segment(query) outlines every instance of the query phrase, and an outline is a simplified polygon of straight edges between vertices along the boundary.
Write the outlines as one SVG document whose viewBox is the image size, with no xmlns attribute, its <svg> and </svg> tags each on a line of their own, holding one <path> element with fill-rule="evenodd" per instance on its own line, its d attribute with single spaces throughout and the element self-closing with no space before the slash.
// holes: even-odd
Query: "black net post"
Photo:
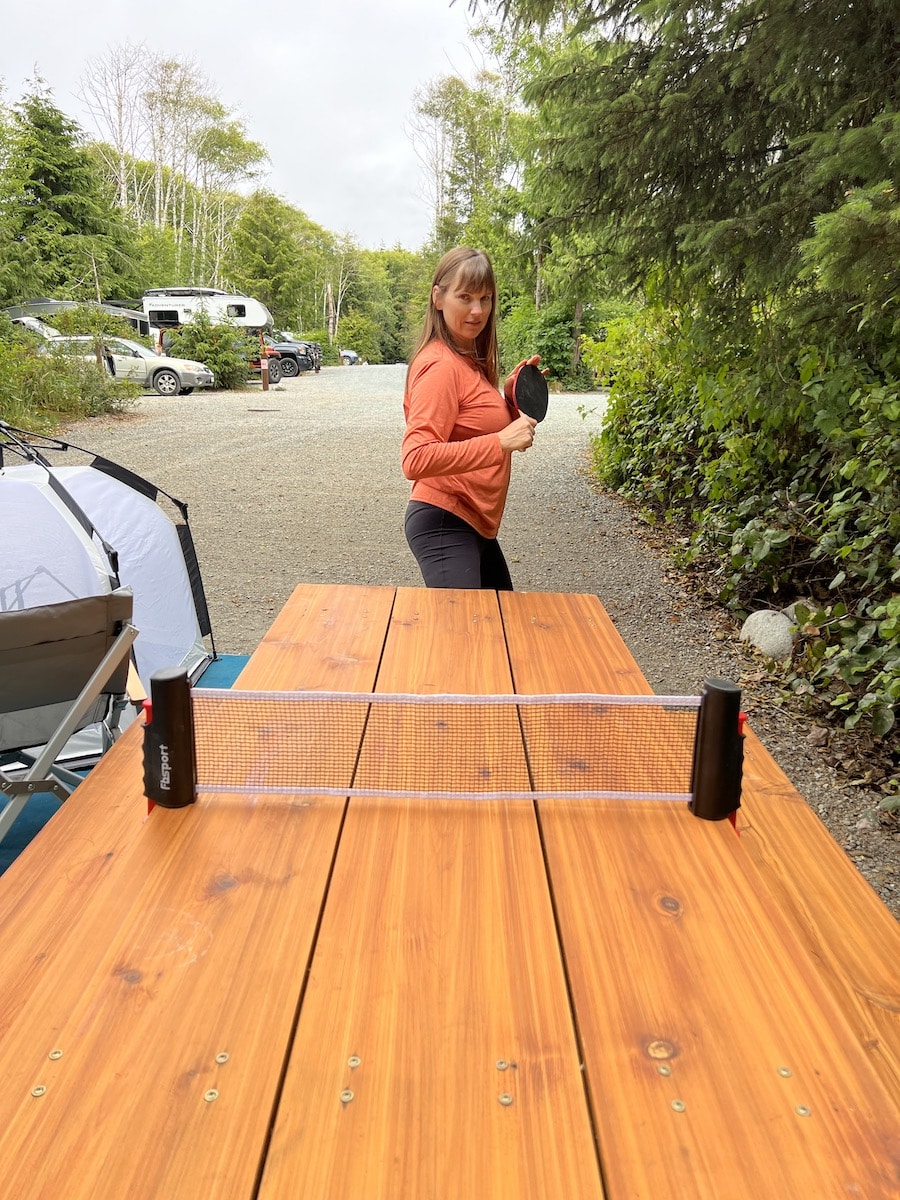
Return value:
<svg viewBox="0 0 900 1200">
<path fill-rule="evenodd" d="M 196 758 L 191 690 L 187 672 L 185 668 L 171 668 L 155 672 L 150 679 L 150 700 L 144 702 L 145 721 L 143 749 L 145 794 L 149 802 L 168 808 L 184 807 L 196 801 Z"/>
<path fill-rule="evenodd" d="M 743 759 L 743 732 L 744 716 L 741 712 L 741 689 L 728 680 L 710 679 L 702 686 L 692 767 L 690 811 L 697 817 L 708 820 L 719 820 L 731 816 L 740 806 Z"/>
</svg>

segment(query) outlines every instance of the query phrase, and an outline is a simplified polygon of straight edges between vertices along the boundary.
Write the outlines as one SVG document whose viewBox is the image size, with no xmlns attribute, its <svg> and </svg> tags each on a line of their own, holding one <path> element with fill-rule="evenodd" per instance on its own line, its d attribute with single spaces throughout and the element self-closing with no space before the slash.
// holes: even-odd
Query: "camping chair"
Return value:
<svg viewBox="0 0 900 1200">
<path fill-rule="evenodd" d="M 133 596 L 129 589 L 122 588 L 109 593 L 30 609 L 0 612 L 0 805 L 0 838 L 1 842 L 32 794 L 52 792 L 64 800 L 82 778 L 58 761 L 71 735 L 93 726 L 100 732 L 89 761 L 96 761 L 119 735 L 121 716 L 128 703 L 127 693 L 131 647 L 138 632 L 131 623 Z"/>
</svg>

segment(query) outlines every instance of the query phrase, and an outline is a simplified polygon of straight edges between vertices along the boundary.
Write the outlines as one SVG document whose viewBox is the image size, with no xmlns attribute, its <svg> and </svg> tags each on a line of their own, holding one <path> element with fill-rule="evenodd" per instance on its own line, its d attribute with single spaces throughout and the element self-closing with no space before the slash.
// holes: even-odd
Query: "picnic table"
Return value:
<svg viewBox="0 0 900 1200">
<path fill-rule="evenodd" d="M 186 809 L 146 811 L 139 722 L 132 726 L 0 880 L 0 1196 L 60 1200 L 281 1200 L 286 1197 L 623 1200 L 762 1200 L 774 1196 L 896 1198 L 900 1191 L 900 931 L 891 916 L 748 728 L 742 805 L 736 822 L 699 820 L 684 805 L 572 798 L 461 800 L 426 794 L 409 798 L 204 791 Z M 437 694 L 650 693 L 644 677 L 595 596 L 300 584 L 235 683 L 240 690 Z"/>
</svg>

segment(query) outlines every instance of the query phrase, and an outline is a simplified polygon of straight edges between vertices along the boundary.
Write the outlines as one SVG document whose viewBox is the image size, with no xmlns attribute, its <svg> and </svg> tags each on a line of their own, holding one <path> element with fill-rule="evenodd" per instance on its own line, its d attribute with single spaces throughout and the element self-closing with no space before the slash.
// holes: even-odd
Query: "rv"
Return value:
<svg viewBox="0 0 900 1200">
<path fill-rule="evenodd" d="M 200 312 L 205 312 L 213 323 L 230 323 L 252 330 L 268 329 L 273 326 L 273 318 L 267 307 L 257 300 L 242 294 L 201 287 L 173 287 L 149 290 L 143 294 L 142 307 L 151 325 L 159 329 L 174 328 L 189 322 Z"/>
<path fill-rule="evenodd" d="M 15 322 L 47 337 L 59 336 L 59 331 L 42 318 L 51 318 L 57 313 L 82 307 L 99 309 L 110 315 L 123 318 L 142 336 L 150 336 L 150 323 L 145 311 L 134 310 L 119 302 L 109 301 L 98 303 L 91 301 L 80 302 L 39 297 L 2 310 Z"/>
</svg>

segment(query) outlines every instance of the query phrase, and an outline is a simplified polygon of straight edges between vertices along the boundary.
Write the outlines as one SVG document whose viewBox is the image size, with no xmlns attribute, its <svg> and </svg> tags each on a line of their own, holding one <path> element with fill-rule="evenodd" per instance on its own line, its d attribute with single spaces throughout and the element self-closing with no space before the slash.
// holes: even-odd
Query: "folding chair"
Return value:
<svg viewBox="0 0 900 1200">
<path fill-rule="evenodd" d="M 30 609 L 0 612 L 0 805 L 0 838 L 1 842 L 32 794 L 52 792 L 64 800 L 82 778 L 59 761 L 72 735 L 92 727 L 98 733 L 86 765 L 96 761 L 118 737 L 122 715 L 126 708 L 131 648 L 138 632 L 131 623 L 133 597 L 130 589 L 122 588 L 110 593 Z"/>
</svg>

